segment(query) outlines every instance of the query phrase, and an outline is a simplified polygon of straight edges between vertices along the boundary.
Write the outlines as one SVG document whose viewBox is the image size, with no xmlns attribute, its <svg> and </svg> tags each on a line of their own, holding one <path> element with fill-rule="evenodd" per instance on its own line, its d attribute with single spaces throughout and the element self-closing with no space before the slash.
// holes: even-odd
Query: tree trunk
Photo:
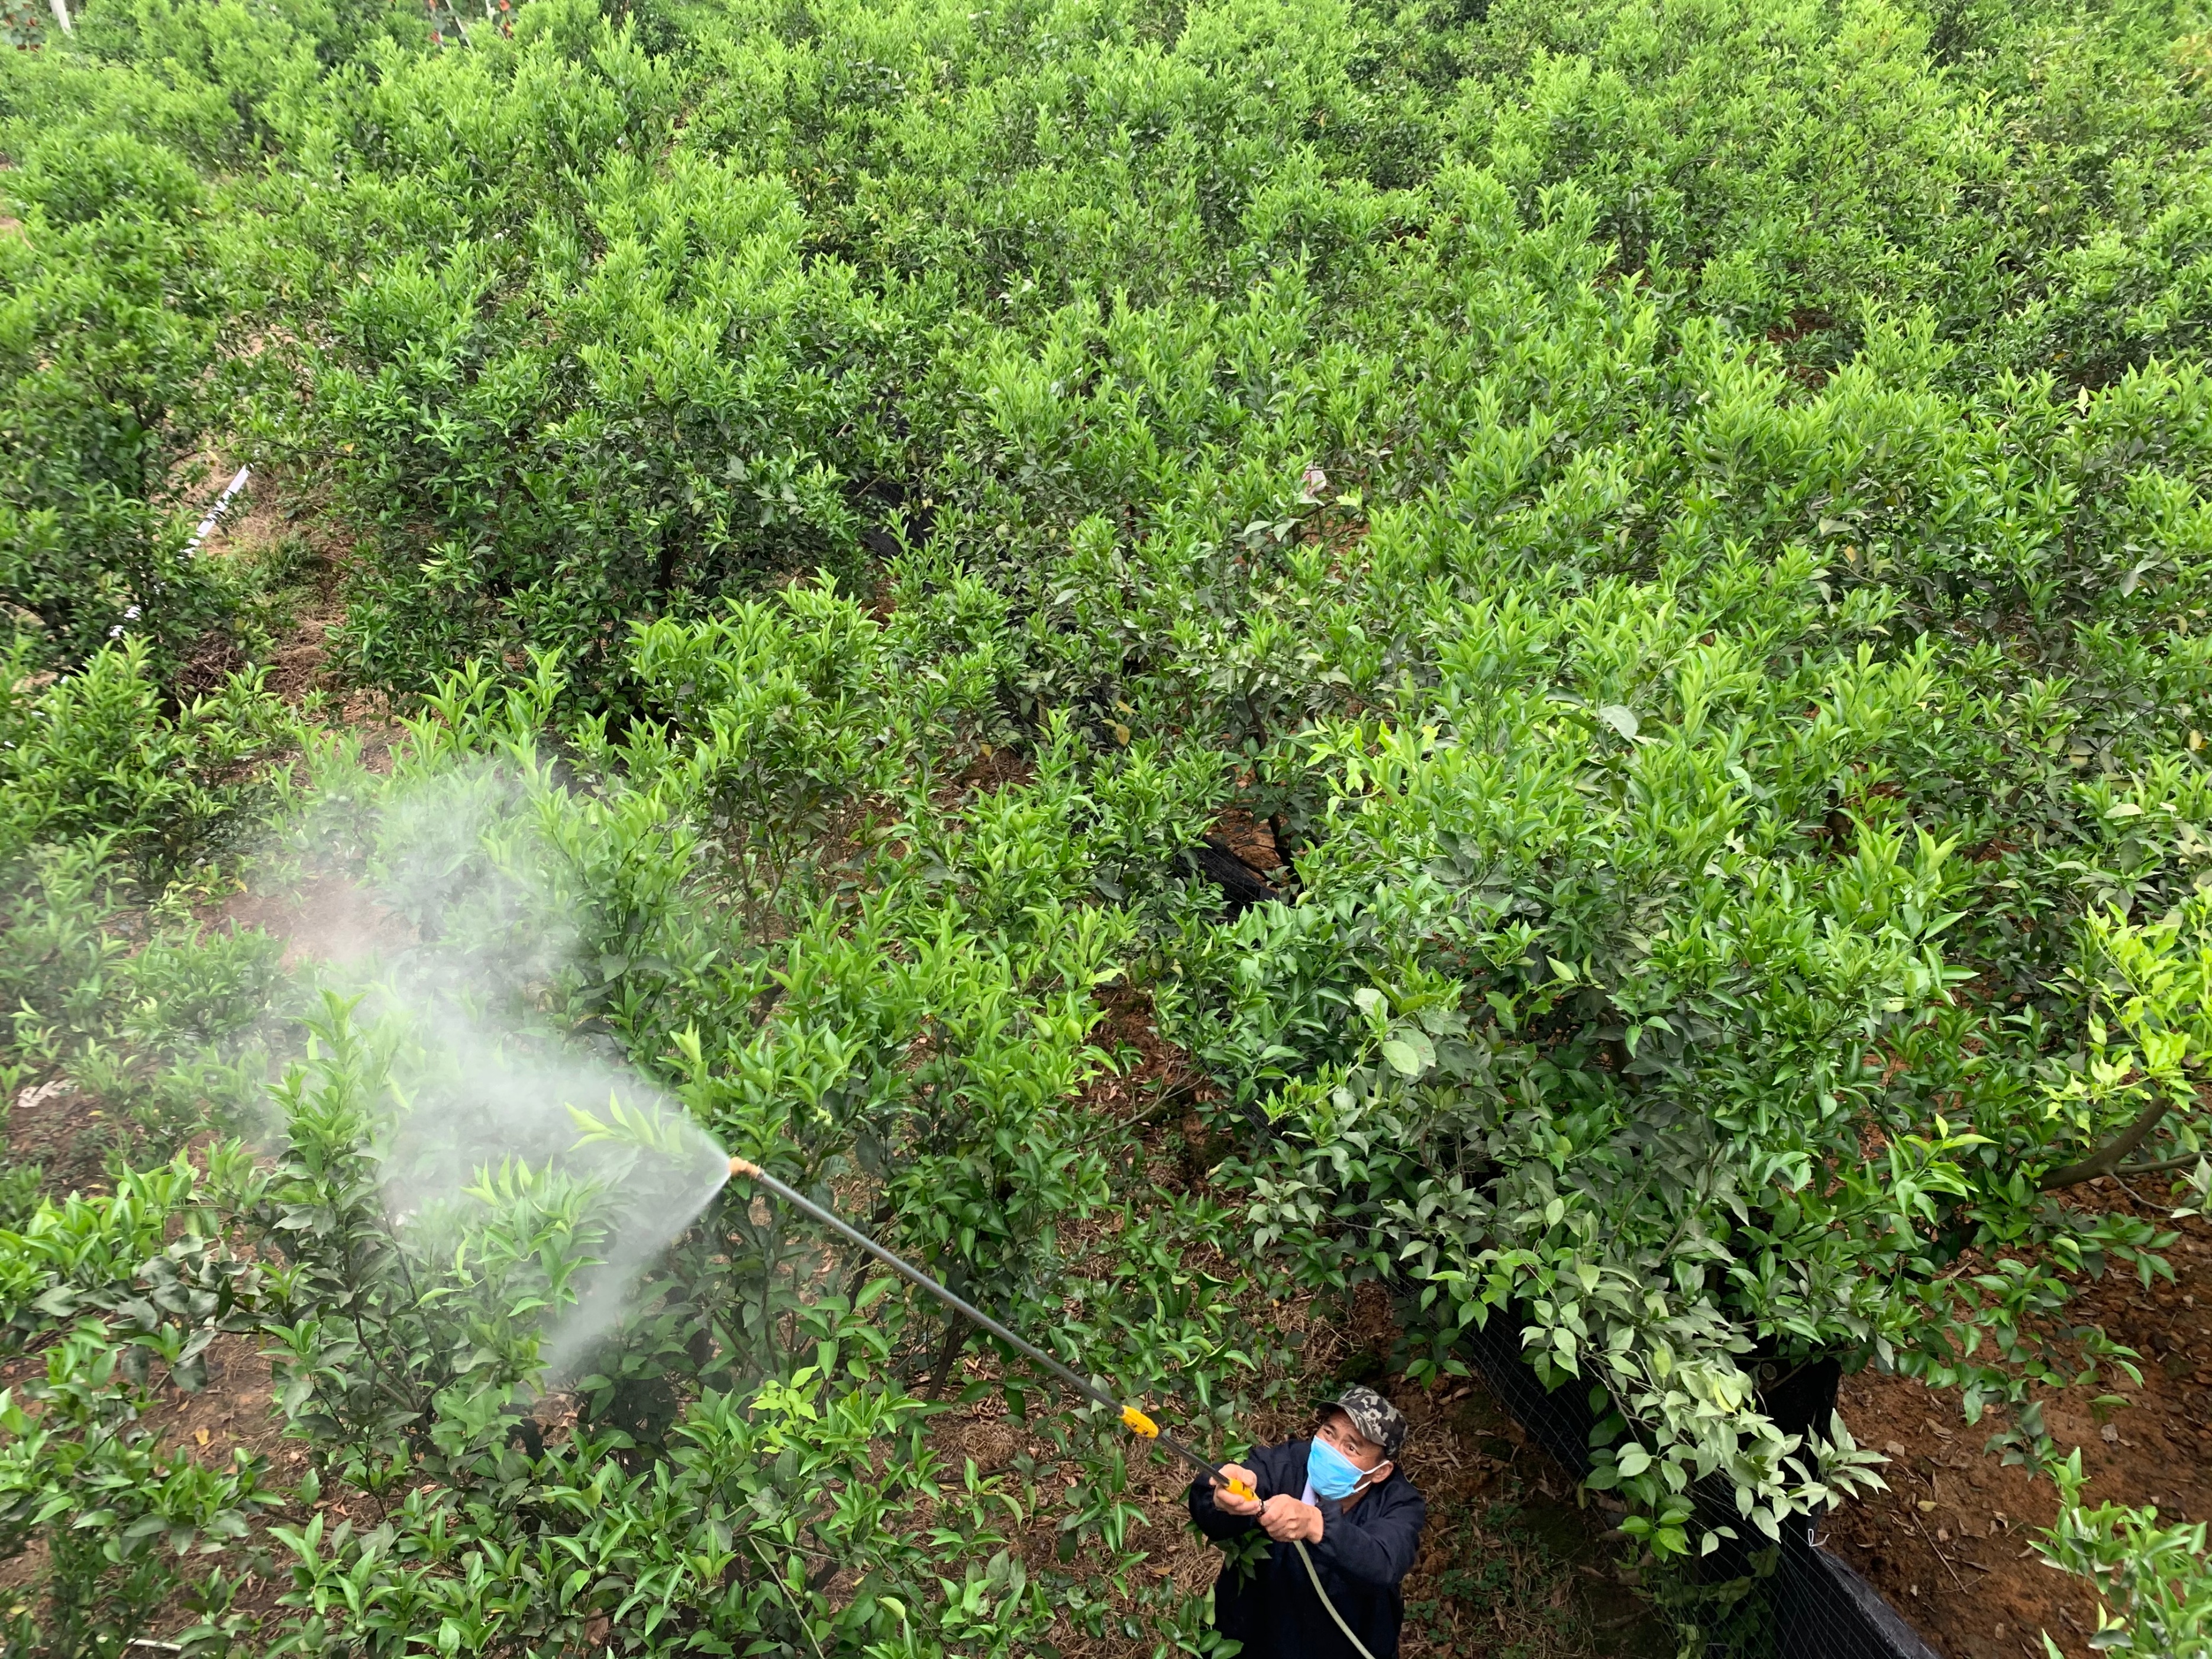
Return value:
<svg viewBox="0 0 2212 1659">
<path fill-rule="evenodd" d="M 925 1397 L 933 1401 L 940 1396 L 954 1363 L 966 1345 L 970 1331 L 969 1322 L 964 1316 L 955 1315 L 950 1322 L 931 1378 L 925 1391 Z"/>
<path fill-rule="evenodd" d="M 2039 1191 L 2052 1191 L 2115 1173 L 2123 1163 L 2141 1146 L 2167 1110 L 2171 1102 L 2162 1096 L 2153 1102 L 2126 1130 L 2082 1160 L 2046 1173 L 2039 1182 Z"/>
</svg>

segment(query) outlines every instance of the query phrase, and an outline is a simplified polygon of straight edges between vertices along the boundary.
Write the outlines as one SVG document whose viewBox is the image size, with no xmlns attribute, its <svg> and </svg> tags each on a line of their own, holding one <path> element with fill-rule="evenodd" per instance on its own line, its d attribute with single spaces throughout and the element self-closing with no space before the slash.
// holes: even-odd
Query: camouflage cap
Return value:
<svg viewBox="0 0 2212 1659">
<path fill-rule="evenodd" d="M 1325 1412 L 1332 1408 L 1342 1411 L 1360 1436 L 1381 1447 L 1386 1459 L 1395 1460 L 1401 1449 L 1409 1426 L 1403 1414 L 1376 1390 L 1364 1385 L 1351 1385 L 1335 1397 L 1318 1402 L 1317 1409 Z"/>
</svg>

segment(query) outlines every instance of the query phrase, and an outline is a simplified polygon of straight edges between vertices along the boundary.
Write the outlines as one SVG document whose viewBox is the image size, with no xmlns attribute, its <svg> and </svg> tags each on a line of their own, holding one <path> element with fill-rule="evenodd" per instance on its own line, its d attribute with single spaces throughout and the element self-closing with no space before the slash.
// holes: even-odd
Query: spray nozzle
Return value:
<svg viewBox="0 0 2212 1659">
<path fill-rule="evenodd" d="M 758 1177 L 763 1173 L 759 1166 L 739 1157 L 732 1156 L 728 1160 L 728 1167 L 731 1176 Z"/>
</svg>

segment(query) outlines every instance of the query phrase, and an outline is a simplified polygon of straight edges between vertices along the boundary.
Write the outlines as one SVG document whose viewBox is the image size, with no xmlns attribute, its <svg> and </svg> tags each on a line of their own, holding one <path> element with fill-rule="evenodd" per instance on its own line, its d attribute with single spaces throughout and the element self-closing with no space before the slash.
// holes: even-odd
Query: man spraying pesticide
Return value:
<svg viewBox="0 0 2212 1659">
<path fill-rule="evenodd" d="M 1199 1472 L 1188 1497 L 1193 1519 L 1208 1536 L 1224 1541 L 1261 1529 L 1272 1544 L 1254 1571 L 1228 1566 L 1216 1587 L 1216 1626 L 1243 1642 L 1246 1659 L 1395 1659 L 1402 1613 L 1398 1588 L 1413 1563 L 1425 1511 L 1422 1499 L 1395 1465 L 1407 1428 L 1403 1415 L 1372 1389 L 1356 1386 L 1325 1405 L 1315 1437 L 1255 1451 L 1252 1467 L 1215 1464 L 1161 1429 L 1137 1407 L 1123 1404 L 803 1194 L 744 1158 L 732 1157 L 727 1167 L 868 1253 L 1086 1398 L 1115 1412 L 1131 1431 L 1162 1445 Z"/>
<path fill-rule="evenodd" d="M 1384 1659 L 1396 1653 L 1403 1609 L 1398 1589 L 1414 1562 L 1425 1516 L 1425 1501 L 1395 1464 L 1408 1429 L 1403 1415 L 1372 1389 L 1356 1385 L 1319 1407 L 1320 1420 L 1312 1437 L 1255 1450 L 1250 1466 L 1224 1465 L 1224 1482 L 1194 1482 L 1188 1497 L 1192 1519 L 1210 1537 L 1224 1542 L 1258 1529 L 1271 1540 L 1269 1550 L 1249 1576 L 1226 1567 L 1215 1589 L 1215 1625 L 1256 1659 L 1343 1659 L 1358 1653 Z"/>
</svg>

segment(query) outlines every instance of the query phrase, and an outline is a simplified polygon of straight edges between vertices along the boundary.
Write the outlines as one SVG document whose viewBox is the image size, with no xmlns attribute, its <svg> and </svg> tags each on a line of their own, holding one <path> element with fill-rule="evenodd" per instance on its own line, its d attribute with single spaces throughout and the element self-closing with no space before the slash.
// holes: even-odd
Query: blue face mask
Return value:
<svg viewBox="0 0 2212 1659">
<path fill-rule="evenodd" d="M 1316 1495 L 1340 1501 L 1353 1493 L 1368 1477 L 1368 1473 L 1360 1469 L 1327 1441 L 1317 1437 L 1310 1443 L 1307 1477 Z"/>
</svg>

